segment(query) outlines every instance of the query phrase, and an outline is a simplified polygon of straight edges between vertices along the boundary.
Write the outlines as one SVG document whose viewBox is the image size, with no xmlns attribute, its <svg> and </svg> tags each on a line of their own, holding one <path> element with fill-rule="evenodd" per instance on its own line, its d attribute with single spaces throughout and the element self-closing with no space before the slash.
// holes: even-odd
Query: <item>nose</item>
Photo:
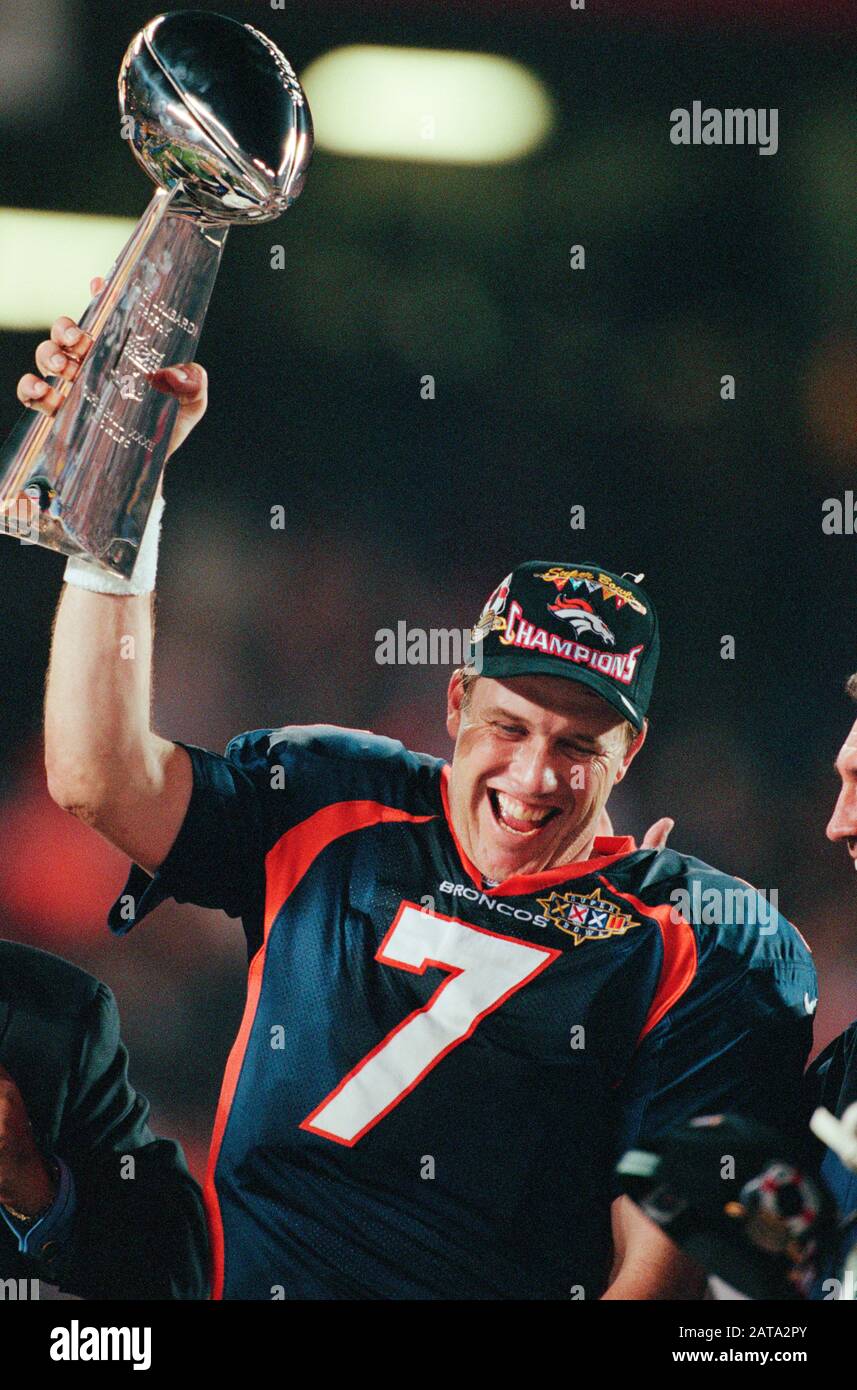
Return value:
<svg viewBox="0 0 857 1390">
<path fill-rule="evenodd" d="M 829 840 L 836 842 L 857 836 L 857 786 L 843 786 L 836 802 L 833 813 L 826 828 L 826 835 Z"/>
<path fill-rule="evenodd" d="M 546 796 L 554 794 L 559 786 L 559 778 L 551 752 L 549 743 L 533 739 L 527 739 L 517 745 L 513 762 L 514 776 L 517 789 L 521 795 Z"/>
</svg>

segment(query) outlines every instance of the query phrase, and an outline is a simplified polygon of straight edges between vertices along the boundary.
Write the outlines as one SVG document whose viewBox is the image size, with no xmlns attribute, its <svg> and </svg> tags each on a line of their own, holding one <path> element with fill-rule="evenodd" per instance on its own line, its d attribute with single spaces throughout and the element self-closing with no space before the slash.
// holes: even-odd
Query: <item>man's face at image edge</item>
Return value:
<svg viewBox="0 0 857 1390">
<path fill-rule="evenodd" d="M 837 756 L 834 767 L 841 780 L 841 789 L 825 833 L 832 842 L 844 841 L 855 869 L 857 871 L 857 722 L 856 720 Z"/>
<path fill-rule="evenodd" d="M 485 877 L 498 881 L 588 857 L 598 819 L 614 785 L 622 779 L 645 738 L 645 730 L 628 747 L 625 721 L 602 698 L 581 683 L 553 676 L 521 676 L 498 680 L 482 676 L 473 679 L 465 702 L 459 672 L 449 682 L 447 727 L 455 742 L 450 781 L 450 808 L 455 829 L 465 853 Z"/>
</svg>

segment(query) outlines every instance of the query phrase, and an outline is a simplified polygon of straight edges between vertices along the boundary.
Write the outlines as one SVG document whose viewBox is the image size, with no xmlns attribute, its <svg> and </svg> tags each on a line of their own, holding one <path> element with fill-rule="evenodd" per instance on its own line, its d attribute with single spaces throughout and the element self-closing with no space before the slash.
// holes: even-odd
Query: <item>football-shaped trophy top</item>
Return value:
<svg viewBox="0 0 857 1390">
<path fill-rule="evenodd" d="M 124 57 L 119 74 L 119 104 L 136 158 L 155 182 L 170 191 L 180 182 L 190 205 L 211 221 L 234 223 L 260 222 L 278 217 L 297 197 L 303 186 L 313 147 L 312 121 L 306 98 L 289 62 L 272 41 L 254 27 L 217 14 L 198 11 L 176 11 L 155 17 L 134 37 Z"/>
</svg>

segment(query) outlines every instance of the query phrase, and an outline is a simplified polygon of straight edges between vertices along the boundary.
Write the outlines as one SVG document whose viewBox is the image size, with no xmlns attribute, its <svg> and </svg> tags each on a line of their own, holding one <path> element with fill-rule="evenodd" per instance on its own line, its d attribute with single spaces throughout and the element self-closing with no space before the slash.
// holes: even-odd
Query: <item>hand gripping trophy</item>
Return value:
<svg viewBox="0 0 857 1390">
<path fill-rule="evenodd" d="M 126 579 L 130 578 L 163 467 L 179 402 L 150 387 L 147 376 L 161 367 L 193 360 L 229 227 L 275 219 L 295 200 L 303 186 L 313 147 L 312 122 L 306 99 L 291 66 L 277 47 L 253 26 L 205 11 L 178 11 L 155 17 L 132 39 L 119 72 L 119 109 L 136 158 L 159 188 L 79 325 L 95 340 L 74 382 L 58 381 L 62 402 L 53 416 L 26 411 L 0 451 L 0 530 L 82 559 Z"/>
</svg>

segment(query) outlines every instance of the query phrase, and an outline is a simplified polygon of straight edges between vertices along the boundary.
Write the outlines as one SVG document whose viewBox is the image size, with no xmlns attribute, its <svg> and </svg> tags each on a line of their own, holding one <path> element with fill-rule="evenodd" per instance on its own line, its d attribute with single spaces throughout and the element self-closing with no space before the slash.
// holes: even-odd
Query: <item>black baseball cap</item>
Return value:
<svg viewBox="0 0 857 1390">
<path fill-rule="evenodd" d="M 592 562 L 536 561 L 520 564 L 500 583 L 488 599 L 471 634 L 474 647 L 474 665 L 485 677 L 502 678 L 527 674 L 545 674 L 575 680 L 591 688 L 637 728 L 641 730 L 651 697 L 660 646 L 657 616 L 650 600 L 637 581 L 644 576 L 618 575 Z"/>
</svg>

